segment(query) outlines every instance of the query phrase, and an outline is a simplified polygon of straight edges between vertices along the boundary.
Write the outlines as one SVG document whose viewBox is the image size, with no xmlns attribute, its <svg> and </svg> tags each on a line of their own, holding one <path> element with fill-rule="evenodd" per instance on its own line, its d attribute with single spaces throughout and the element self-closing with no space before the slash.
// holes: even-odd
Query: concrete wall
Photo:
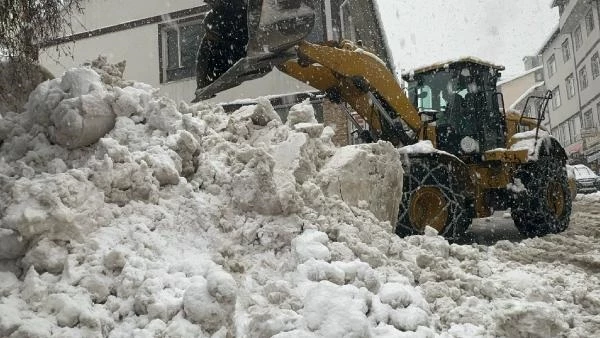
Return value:
<svg viewBox="0 0 600 338">
<path fill-rule="evenodd" d="M 505 82 L 501 82 L 498 86 L 504 97 L 504 102 L 506 107 L 509 107 L 526 92 L 537 83 L 536 80 L 536 72 L 532 71 L 513 79 Z"/>
<path fill-rule="evenodd" d="M 84 13 L 81 15 L 77 15 L 73 22 L 73 26 L 75 33 L 84 32 L 137 20 L 170 13 L 194 7 L 206 5 L 205 1 L 199 0 L 154 1 L 150 0 L 87 0 L 84 4 Z"/>
</svg>

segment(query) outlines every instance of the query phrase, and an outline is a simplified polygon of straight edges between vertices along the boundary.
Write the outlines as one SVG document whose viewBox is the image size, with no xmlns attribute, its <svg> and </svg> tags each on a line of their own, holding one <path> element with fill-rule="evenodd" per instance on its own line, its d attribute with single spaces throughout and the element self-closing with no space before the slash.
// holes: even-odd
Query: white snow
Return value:
<svg viewBox="0 0 600 338">
<path fill-rule="evenodd" d="M 433 232 L 402 239 L 393 234 L 392 216 L 398 209 L 403 174 L 397 150 L 387 143 L 337 148 L 331 142 L 331 129 L 317 124 L 306 102 L 294 107 L 291 125 L 284 125 L 265 99 L 227 116 L 222 109 L 201 103 L 191 106 L 175 103 L 144 84 L 120 81 L 97 69 L 103 82 L 98 88 L 90 69 L 76 69 L 64 78 L 41 84 L 22 115 L 8 113 L 0 122 L 0 337 L 342 337 L 591 336 L 597 335 L 600 300 L 598 276 L 578 267 L 596 262 L 592 252 L 577 256 L 579 266 L 535 259 L 543 247 L 574 249 L 575 245 L 536 238 L 517 243 L 502 241 L 492 246 L 450 244 Z M 67 80 L 75 91 L 93 89 L 116 119 L 114 125 L 88 145 L 53 143 L 49 107 L 74 98 L 59 86 Z M 593 243 L 593 237 L 572 239 Z M 507 262 L 509 254 L 520 259 Z"/>
<path fill-rule="evenodd" d="M 511 139 L 511 142 L 515 142 L 511 145 L 510 150 L 528 150 L 528 159 L 531 161 L 537 161 L 542 145 L 544 144 L 543 139 L 550 139 L 555 137 L 550 135 L 547 131 L 540 129 L 536 129 L 528 131 L 515 134 Z"/>
</svg>

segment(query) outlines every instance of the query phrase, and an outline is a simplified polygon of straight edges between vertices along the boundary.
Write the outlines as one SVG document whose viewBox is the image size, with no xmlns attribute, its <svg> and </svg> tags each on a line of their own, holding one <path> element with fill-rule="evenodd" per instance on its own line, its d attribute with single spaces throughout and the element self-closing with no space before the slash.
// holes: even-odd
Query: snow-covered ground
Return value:
<svg viewBox="0 0 600 338">
<path fill-rule="evenodd" d="M 99 76 L 88 69 L 70 70 L 64 77 L 42 85 L 32 94 L 25 114 L 5 114 L 0 121 L 0 337 L 498 337 L 591 337 L 600 335 L 600 211 L 597 200 L 578 198 L 570 228 L 563 234 L 532 239 L 496 234 L 495 239 L 484 243 L 451 244 L 434 233 L 402 239 L 394 235 L 390 220 L 397 212 L 402 173 L 397 152 L 388 143 L 337 148 L 330 141 L 333 131 L 316 123 L 312 109 L 306 103 L 295 106 L 287 124 L 282 124 L 267 100 L 227 116 L 221 109 L 204 105 L 176 104 L 146 85 L 119 80 L 116 68 L 106 66 Z M 511 221 L 501 216 L 477 222 L 473 228 L 475 243 L 491 225 L 499 229 Z"/>
</svg>

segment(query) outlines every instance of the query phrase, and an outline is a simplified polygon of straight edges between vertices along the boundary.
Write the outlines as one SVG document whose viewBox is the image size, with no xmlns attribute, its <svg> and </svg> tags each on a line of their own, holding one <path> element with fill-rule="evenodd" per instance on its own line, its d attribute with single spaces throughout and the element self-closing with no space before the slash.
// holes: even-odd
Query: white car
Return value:
<svg viewBox="0 0 600 338">
<path fill-rule="evenodd" d="M 600 177 L 595 173 L 588 167 L 581 164 L 572 166 L 577 188 L 577 193 L 592 193 L 597 192 L 600 187 Z"/>
</svg>

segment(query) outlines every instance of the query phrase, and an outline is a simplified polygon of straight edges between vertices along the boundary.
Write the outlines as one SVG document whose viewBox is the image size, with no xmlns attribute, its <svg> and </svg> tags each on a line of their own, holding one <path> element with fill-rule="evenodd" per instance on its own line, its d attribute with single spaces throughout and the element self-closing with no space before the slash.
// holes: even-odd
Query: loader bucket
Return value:
<svg viewBox="0 0 600 338">
<path fill-rule="evenodd" d="M 204 21 L 205 32 L 200 45 L 197 63 L 197 86 L 195 102 L 213 97 L 219 92 L 236 86 L 245 81 L 262 77 L 276 66 L 289 59 L 294 54 L 288 50 L 309 35 L 314 27 L 315 15 L 311 0 L 206 0 L 212 6 Z"/>
</svg>

